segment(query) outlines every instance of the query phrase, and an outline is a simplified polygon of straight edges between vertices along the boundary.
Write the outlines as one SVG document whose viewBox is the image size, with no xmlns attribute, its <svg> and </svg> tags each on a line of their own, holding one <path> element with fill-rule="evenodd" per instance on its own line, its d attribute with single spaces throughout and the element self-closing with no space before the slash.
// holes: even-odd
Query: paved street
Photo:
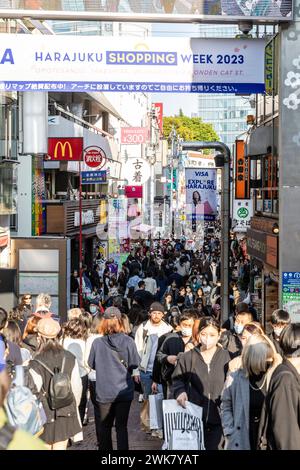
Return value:
<svg viewBox="0 0 300 470">
<path fill-rule="evenodd" d="M 162 446 L 163 441 L 145 433 L 140 429 L 139 416 L 141 405 L 137 400 L 137 394 L 132 404 L 130 414 L 128 426 L 129 434 L 129 446 L 130 450 L 160 450 Z M 84 430 L 84 440 L 81 442 L 72 446 L 69 450 L 96 450 L 97 446 L 94 421 L 83 428 Z M 114 449 L 116 449 L 116 441 L 115 432 L 113 432 Z M 89 411 L 89 416 L 93 419 L 93 413 L 92 408 Z"/>
</svg>

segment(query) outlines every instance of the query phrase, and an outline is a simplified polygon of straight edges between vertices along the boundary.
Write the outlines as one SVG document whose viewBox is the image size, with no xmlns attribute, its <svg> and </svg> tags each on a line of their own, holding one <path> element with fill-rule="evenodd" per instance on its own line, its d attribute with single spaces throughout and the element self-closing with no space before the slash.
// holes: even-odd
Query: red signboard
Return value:
<svg viewBox="0 0 300 470">
<path fill-rule="evenodd" d="M 48 154 L 47 159 L 57 161 L 78 161 L 82 160 L 83 144 L 83 138 L 75 138 L 72 137 L 68 138 L 48 138 Z"/>
<path fill-rule="evenodd" d="M 148 128 L 142 127 L 125 127 L 121 128 L 121 142 L 122 144 L 131 145 L 143 144 L 149 141 L 149 133 Z"/>
<path fill-rule="evenodd" d="M 243 140 L 236 140 L 235 144 L 236 144 L 236 164 L 235 187 L 235 199 L 250 199 L 250 180 L 249 159 L 245 155 L 245 144 Z"/>
<path fill-rule="evenodd" d="M 103 149 L 97 146 L 91 146 L 84 149 L 84 161 L 87 166 L 91 168 L 95 168 L 99 169 L 103 167 L 105 165 L 106 161 L 107 160 L 106 155 Z"/>
<path fill-rule="evenodd" d="M 125 186 L 125 196 L 128 198 L 142 198 L 143 196 L 143 186 Z"/>
<path fill-rule="evenodd" d="M 156 114 L 157 119 L 161 133 L 163 133 L 163 103 L 153 103 L 153 104 Z"/>
</svg>

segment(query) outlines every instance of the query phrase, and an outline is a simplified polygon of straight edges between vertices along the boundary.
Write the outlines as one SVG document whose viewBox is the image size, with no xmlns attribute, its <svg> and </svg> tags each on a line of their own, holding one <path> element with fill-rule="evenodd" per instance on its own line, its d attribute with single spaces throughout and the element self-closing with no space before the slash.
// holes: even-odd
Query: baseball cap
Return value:
<svg viewBox="0 0 300 470">
<path fill-rule="evenodd" d="M 4 370 L 6 366 L 5 353 L 5 348 L 6 350 L 5 344 L 2 338 L 0 336 L 0 373 Z"/>
<path fill-rule="evenodd" d="M 116 307 L 115 307 L 111 306 L 113 307 L 108 307 L 105 311 L 103 317 L 105 319 L 112 319 L 116 318 L 120 319 L 122 315 L 120 310 Z"/>
<path fill-rule="evenodd" d="M 164 309 L 163 305 L 159 302 L 153 302 L 150 307 L 149 311 L 150 313 L 155 311 L 158 312 L 156 311 L 163 313 L 164 313 L 165 310 Z"/>
</svg>

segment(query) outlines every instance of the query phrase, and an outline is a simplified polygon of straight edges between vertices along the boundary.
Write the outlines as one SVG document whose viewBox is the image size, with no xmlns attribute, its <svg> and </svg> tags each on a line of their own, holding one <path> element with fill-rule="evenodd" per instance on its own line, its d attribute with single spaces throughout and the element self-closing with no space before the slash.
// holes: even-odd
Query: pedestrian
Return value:
<svg viewBox="0 0 300 470">
<path fill-rule="evenodd" d="M 22 360 L 22 364 L 23 366 L 28 365 L 28 364 L 31 358 L 32 360 L 32 355 L 28 349 L 24 347 L 22 339 L 21 331 L 17 323 L 13 321 L 8 321 L 7 325 L 3 332 L 6 339 L 13 343 L 17 345 L 20 349 Z"/>
<path fill-rule="evenodd" d="M 174 395 L 180 405 L 185 407 L 187 399 L 203 408 L 203 417 L 205 448 L 207 450 L 214 450 L 221 449 L 224 441 L 220 414 L 219 409 L 221 401 L 221 395 L 227 374 L 230 357 L 229 353 L 219 345 L 220 331 L 220 326 L 218 322 L 211 317 L 204 317 L 200 319 L 198 335 L 199 346 L 195 347 L 179 357 L 175 370 L 172 376 Z"/>
<path fill-rule="evenodd" d="M 88 381 L 88 374 L 90 370 L 85 364 L 85 357 L 86 343 L 89 331 L 82 316 L 68 321 L 63 328 L 63 333 L 61 343 L 64 349 L 72 353 L 76 358 L 78 363 L 80 376 L 82 384 L 82 393 L 78 409 L 82 425 L 83 426 L 87 401 Z"/>
<path fill-rule="evenodd" d="M 241 367 L 228 375 L 222 395 L 221 412 L 223 429 L 226 440 L 225 450 L 256 450 L 258 437 L 259 425 L 264 401 L 270 382 L 273 373 L 282 360 L 280 356 L 277 354 L 274 346 L 267 336 L 259 333 L 250 336 L 245 345 L 243 350 Z"/>
<path fill-rule="evenodd" d="M 0 337 L 0 450 L 46 450 L 46 447 L 42 441 L 42 440 L 20 429 L 16 429 L 9 424 L 5 411 L 4 405 L 10 388 L 10 378 L 7 369 L 5 356 L 6 358 L 7 353 L 4 341 Z"/>
<path fill-rule="evenodd" d="M 162 300 L 166 291 L 167 287 L 167 279 L 165 274 L 163 270 L 161 268 L 158 272 L 157 279 L 156 277 L 157 287 L 157 300 L 160 302 L 162 302 Z"/>
<path fill-rule="evenodd" d="M 223 331 L 221 336 L 220 341 L 223 347 L 229 351 L 232 356 L 232 358 L 241 354 L 242 349 L 241 336 L 244 326 L 248 323 L 253 322 L 253 315 L 249 312 L 248 307 L 241 306 L 241 311 L 238 310 L 234 320 L 234 332 L 229 331 L 227 330 Z"/>
<path fill-rule="evenodd" d="M 99 408 L 100 416 L 99 436 L 100 440 L 99 446 L 99 450 L 112 450 L 112 428 L 115 420 L 117 439 L 117 446 L 118 450 L 128 450 L 128 433 L 127 426 L 130 408 L 134 395 L 134 384 L 132 378 L 132 371 L 138 367 L 139 363 L 139 358 L 134 340 L 124 333 L 124 329 L 121 312 L 115 307 L 110 307 L 105 310 L 103 318 L 99 328 L 99 332 L 103 337 L 97 338 L 93 341 L 90 354 L 88 361 L 89 366 L 96 371 L 96 397 Z"/>
<path fill-rule="evenodd" d="M 6 343 L 8 347 L 8 353 L 6 359 L 7 366 L 9 371 L 13 367 L 17 365 L 22 365 L 23 362 L 20 347 L 15 343 L 6 338 L 4 332 L 8 324 L 8 313 L 4 309 L 0 307 L 0 339 L 5 340 Z"/>
<path fill-rule="evenodd" d="M 17 320 L 17 322 L 21 330 L 21 334 L 23 335 L 27 322 L 33 311 L 32 298 L 31 294 L 27 293 L 22 296 L 20 304 L 16 307 L 17 312 L 19 312 L 19 316 Z M 13 319 L 15 318 L 10 318 Z"/>
<path fill-rule="evenodd" d="M 282 355 L 282 352 L 280 348 L 280 339 L 281 335 L 286 327 L 291 323 L 291 319 L 289 313 L 286 311 L 281 309 L 277 309 L 272 313 L 271 318 L 272 331 L 269 335 L 269 337 L 273 343 L 275 347 L 277 352 Z"/>
<path fill-rule="evenodd" d="M 240 340 L 242 345 L 242 350 L 240 354 L 232 359 L 229 364 L 229 372 L 233 372 L 241 368 L 242 366 L 242 352 L 249 339 L 250 338 L 254 335 L 264 335 L 264 331 L 262 326 L 260 323 L 254 322 L 250 322 L 245 325 L 242 332 L 240 336 Z"/>
<path fill-rule="evenodd" d="M 149 318 L 147 322 L 140 325 L 136 332 L 135 341 L 140 358 L 139 371 L 135 371 L 135 378 L 140 377 L 144 395 L 144 400 L 147 400 L 152 391 L 152 373 L 159 337 L 172 331 L 172 327 L 163 320 L 164 316 L 164 308 L 159 302 L 155 302 L 150 306 L 149 313 Z"/>
<path fill-rule="evenodd" d="M 80 284 L 79 282 L 78 271 L 76 270 L 74 270 L 71 276 L 70 282 L 71 296 L 71 300 L 70 302 L 72 307 L 77 307 L 79 303 L 78 300 L 78 296 Z"/>
<path fill-rule="evenodd" d="M 101 431 L 100 429 L 101 423 L 99 407 L 96 396 L 96 371 L 90 368 L 88 361 L 92 345 L 95 339 L 102 337 L 102 334 L 99 333 L 100 327 L 103 320 L 103 314 L 98 313 L 93 317 L 90 332 L 86 342 L 84 362 L 85 368 L 89 371 L 88 376 L 88 387 L 90 394 L 90 398 L 94 409 L 95 425 L 97 440 L 97 448 L 99 448 L 101 437 Z"/>
<path fill-rule="evenodd" d="M 190 285 L 186 285 L 186 293 L 184 302 L 184 306 L 185 308 L 189 308 L 193 306 L 195 298 L 191 287 Z M 179 299 L 181 297 L 180 295 Z"/>
<path fill-rule="evenodd" d="M 38 342 L 37 325 L 40 320 L 40 318 L 36 316 L 31 316 L 33 317 L 30 317 L 27 323 L 23 336 L 23 347 L 27 349 L 33 358 L 36 353 L 38 348 Z"/>
<path fill-rule="evenodd" d="M 300 446 L 300 416 L 299 412 L 300 408 L 300 323 L 294 323 L 285 327 L 280 339 L 280 347 L 284 355 L 284 360 L 276 369 L 273 374 L 267 394 L 265 404 L 264 413 L 261 418 L 259 433 L 258 445 L 269 450 L 299 450 Z"/>
<path fill-rule="evenodd" d="M 187 309 L 183 313 L 178 315 L 178 325 L 175 331 L 167 334 L 161 346 L 157 351 L 156 356 L 161 369 L 160 374 L 162 381 L 164 396 L 165 399 L 169 399 L 173 398 L 172 391 L 172 375 L 178 360 L 179 354 L 188 351 L 194 347 L 194 344 L 192 335 L 195 318 L 194 313 Z"/>
<path fill-rule="evenodd" d="M 76 358 L 71 352 L 64 350 L 58 340 L 58 336 L 61 330 L 59 323 L 51 318 L 43 318 L 38 322 L 37 327 L 38 338 L 39 345 L 37 353 L 33 360 L 29 364 L 29 370 L 34 381 L 37 392 L 42 394 L 42 402 L 47 418 L 43 433 L 40 437 L 46 443 L 49 450 L 66 450 L 68 441 L 71 437 L 75 440 L 82 440 L 82 429 L 78 409 L 82 393 L 82 385 L 80 377 L 79 368 Z M 71 387 L 71 392 L 68 396 L 67 405 L 55 410 L 52 400 L 52 394 L 50 386 L 55 371 L 59 371 L 66 376 Z"/>
</svg>

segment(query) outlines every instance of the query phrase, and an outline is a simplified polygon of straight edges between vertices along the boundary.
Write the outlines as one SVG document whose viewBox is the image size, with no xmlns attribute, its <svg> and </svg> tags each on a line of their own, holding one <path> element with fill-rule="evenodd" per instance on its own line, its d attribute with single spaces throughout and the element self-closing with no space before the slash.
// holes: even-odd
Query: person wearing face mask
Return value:
<svg viewBox="0 0 300 470">
<path fill-rule="evenodd" d="M 205 450 L 216 450 L 222 448 L 223 438 L 223 434 L 219 409 L 221 399 L 221 395 L 225 381 L 230 359 L 230 354 L 219 345 L 220 331 L 220 323 L 211 317 L 204 317 L 200 319 L 198 339 L 199 339 L 199 345 L 179 357 L 175 370 L 172 377 L 174 396 L 182 407 L 185 407 L 187 400 L 200 406 L 203 408 L 203 418 Z"/>
<path fill-rule="evenodd" d="M 288 312 L 284 310 L 278 309 L 272 313 L 271 319 L 271 323 L 273 330 L 268 336 L 273 343 L 277 352 L 278 353 L 282 355 L 282 352 L 279 341 L 280 341 L 281 334 L 284 330 L 291 322 L 290 316 Z"/>
<path fill-rule="evenodd" d="M 267 336 L 260 334 L 255 334 L 249 338 L 243 350 L 242 357 L 242 367 L 228 375 L 222 395 L 221 414 L 223 428 L 226 439 L 226 450 L 256 450 L 259 432 L 259 427 L 265 398 L 270 382 L 272 375 L 277 367 L 282 361 L 281 357 L 277 354 L 274 346 Z"/>
<path fill-rule="evenodd" d="M 171 377 L 176 365 L 179 355 L 180 354 L 190 350 L 194 347 L 193 339 L 192 335 L 195 316 L 192 310 L 186 309 L 183 313 L 179 314 L 178 321 L 178 326 L 175 331 L 166 335 L 160 347 L 157 349 L 156 360 L 159 366 L 160 380 L 163 388 L 164 398 L 169 399 L 173 398 L 172 389 L 172 382 Z"/>
<path fill-rule="evenodd" d="M 233 358 L 241 354 L 242 350 L 241 334 L 242 334 L 245 325 L 253 321 L 253 315 L 245 308 L 243 308 L 242 311 L 237 311 L 234 322 L 234 333 L 228 330 L 224 330 L 221 335 L 220 342 L 224 348 L 228 350 L 232 357 Z"/>
<path fill-rule="evenodd" d="M 193 306 L 195 298 L 193 293 L 192 288 L 190 285 L 187 285 L 186 288 L 186 292 L 184 304 L 185 308 L 189 308 Z"/>
</svg>

